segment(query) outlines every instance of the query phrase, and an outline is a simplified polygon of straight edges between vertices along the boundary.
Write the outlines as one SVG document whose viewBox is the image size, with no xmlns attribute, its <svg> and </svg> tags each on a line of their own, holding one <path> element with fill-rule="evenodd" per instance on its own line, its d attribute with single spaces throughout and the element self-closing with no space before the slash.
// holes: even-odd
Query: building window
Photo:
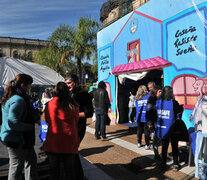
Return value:
<svg viewBox="0 0 207 180">
<path fill-rule="evenodd" d="M 172 88 L 173 86 L 173 91 L 175 98 L 179 103 L 179 104 L 183 104 L 185 109 L 193 109 L 196 102 L 197 102 L 197 98 L 199 94 L 196 93 L 193 87 L 194 82 L 195 84 L 196 78 L 197 76 L 190 74 L 184 74 L 179 76 L 178 76 L 175 78 L 173 80 L 171 84 Z"/>
<path fill-rule="evenodd" d="M 18 53 L 19 52 L 15 51 L 13 53 L 13 58 L 18 58 Z"/>
<path fill-rule="evenodd" d="M 133 41 L 128 43 L 127 46 L 127 50 L 128 62 L 135 62 L 140 60 L 140 39 Z"/>
<path fill-rule="evenodd" d="M 3 52 L 0 48 L 0 57 L 3 57 Z"/>
</svg>

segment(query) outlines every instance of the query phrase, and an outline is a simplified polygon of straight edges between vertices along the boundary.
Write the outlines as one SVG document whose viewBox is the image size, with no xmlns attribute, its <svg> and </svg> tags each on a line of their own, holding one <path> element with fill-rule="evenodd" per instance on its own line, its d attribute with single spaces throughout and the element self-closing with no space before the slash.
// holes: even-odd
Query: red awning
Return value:
<svg viewBox="0 0 207 180">
<path fill-rule="evenodd" d="M 144 60 L 136 61 L 138 62 L 124 64 L 116 66 L 113 69 L 110 73 L 112 75 L 122 74 L 129 73 L 144 71 L 146 71 L 154 69 L 158 69 L 171 66 L 173 64 L 168 61 L 160 57 L 155 57 L 157 58 L 152 58 Z"/>
</svg>

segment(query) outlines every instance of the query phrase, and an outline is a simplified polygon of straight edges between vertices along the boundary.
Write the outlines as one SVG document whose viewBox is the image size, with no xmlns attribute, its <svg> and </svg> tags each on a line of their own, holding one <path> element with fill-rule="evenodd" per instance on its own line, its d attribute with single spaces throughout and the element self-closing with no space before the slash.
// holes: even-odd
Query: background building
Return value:
<svg viewBox="0 0 207 180">
<path fill-rule="evenodd" d="M 104 28 L 116 21 L 130 12 L 136 9 L 144 4 L 151 0 L 110 0 L 106 2 L 102 5 L 102 7 L 100 11 L 100 20 L 103 24 L 102 28 Z"/>
<path fill-rule="evenodd" d="M 9 57 L 17 58 L 21 55 L 26 55 L 30 57 L 32 59 L 34 53 L 41 50 L 42 48 L 46 46 L 47 41 L 36 39 L 14 38 L 16 37 L 0 37 L 0 57 L 8 56 Z"/>
</svg>

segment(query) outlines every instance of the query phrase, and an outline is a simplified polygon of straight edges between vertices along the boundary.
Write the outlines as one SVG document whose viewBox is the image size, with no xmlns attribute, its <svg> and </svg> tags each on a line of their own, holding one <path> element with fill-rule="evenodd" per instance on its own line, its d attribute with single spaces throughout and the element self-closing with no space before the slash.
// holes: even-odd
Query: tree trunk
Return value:
<svg viewBox="0 0 207 180">
<path fill-rule="evenodd" d="M 79 82 L 81 85 L 82 81 L 82 70 L 81 63 L 81 59 L 77 58 L 77 63 L 78 69 L 77 67 L 78 70 Z"/>
</svg>

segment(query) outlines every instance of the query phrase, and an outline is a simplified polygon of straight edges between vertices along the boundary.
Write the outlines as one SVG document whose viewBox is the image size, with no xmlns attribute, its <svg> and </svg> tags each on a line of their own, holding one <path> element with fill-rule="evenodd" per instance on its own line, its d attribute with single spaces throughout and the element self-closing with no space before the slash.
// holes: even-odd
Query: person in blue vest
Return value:
<svg viewBox="0 0 207 180">
<path fill-rule="evenodd" d="M 157 112 L 157 120 L 156 129 L 158 138 L 160 138 L 162 143 L 162 156 L 161 169 L 164 170 L 167 168 L 166 163 L 167 159 L 167 155 L 169 143 L 171 141 L 172 150 L 173 158 L 173 164 L 174 162 L 173 169 L 174 171 L 178 171 L 181 167 L 179 164 L 178 157 L 179 154 L 178 149 L 178 138 L 174 132 L 174 126 L 176 119 L 177 115 L 183 112 L 183 106 L 181 105 L 174 99 L 172 87 L 168 86 L 165 86 L 162 91 L 160 100 L 157 100 L 156 106 Z"/>
<path fill-rule="evenodd" d="M 137 146 L 139 149 L 142 145 L 142 135 L 144 132 L 145 136 L 145 149 L 148 150 L 150 149 L 150 145 L 149 143 L 150 137 L 150 133 L 145 116 L 146 112 L 146 107 L 149 96 L 149 94 L 146 86 L 144 85 L 140 85 L 138 89 L 136 95 L 136 102 L 135 100 L 136 108 L 136 122 L 138 123 L 137 130 L 138 145 Z"/>
</svg>

